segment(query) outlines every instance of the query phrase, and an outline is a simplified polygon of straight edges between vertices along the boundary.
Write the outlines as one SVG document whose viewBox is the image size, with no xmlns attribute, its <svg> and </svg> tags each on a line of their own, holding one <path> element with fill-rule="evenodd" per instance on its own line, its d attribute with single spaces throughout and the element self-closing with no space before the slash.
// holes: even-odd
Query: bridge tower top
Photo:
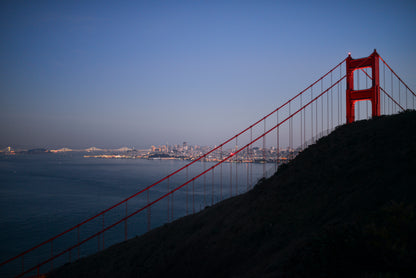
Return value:
<svg viewBox="0 0 416 278">
<path fill-rule="evenodd" d="M 370 56 L 362 58 L 356 59 L 352 59 L 350 53 L 346 60 L 346 84 L 347 82 L 346 91 L 346 122 L 350 123 L 354 122 L 355 118 L 355 102 L 367 100 L 371 101 L 372 112 L 372 116 L 380 116 L 380 97 L 379 74 L 379 55 L 374 48 L 374 52 Z M 372 68 L 372 74 L 371 78 L 372 82 L 372 87 L 367 89 L 361 90 L 354 90 L 354 71 L 363 69 L 366 68 Z"/>
</svg>

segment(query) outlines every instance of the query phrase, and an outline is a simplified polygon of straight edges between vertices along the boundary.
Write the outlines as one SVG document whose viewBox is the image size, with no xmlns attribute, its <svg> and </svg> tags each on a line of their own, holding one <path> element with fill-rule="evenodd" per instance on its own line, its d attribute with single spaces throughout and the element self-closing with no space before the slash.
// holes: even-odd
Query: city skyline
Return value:
<svg viewBox="0 0 416 278">
<path fill-rule="evenodd" d="M 123 146 L 141 147 L 186 141 L 204 145 L 215 145 L 238 132 L 285 102 L 351 53 L 354 58 L 368 56 L 375 48 L 412 88 L 416 88 L 416 56 L 414 52 L 416 24 L 416 4 L 412 1 L 319 1 L 312 3 L 301 1 L 287 3 L 280 1 L 170 1 L 133 2 L 89 1 L 80 2 L 68 1 L 1 1 L 0 6 L 0 33 L 3 42 L 0 47 L 1 62 L 0 89 L 0 150 L 9 146 L 16 148 L 58 147 L 85 148 L 93 146 L 101 148 L 117 148 Z"/>
<path fill-rule="evenodd" d="M 16 150 L 9 147 L 5 149 L 0 149 L 0 155 L 10 156 L 19 155 L 36 155 L 50 153 L 54 154 L 71 153 L 75 152 L 82 154 L 84 158 L 113 159 L 137 159 L 160 160 L 186 160 L 188 161 L 201 160 L 201 162 L 213 162 L 217 163 L 223 161 L 237 163 L 285 163 L 295 157 L 306 145 L 295 148 L 285 147 L 250 146 L 251 147 L 241 149 L 237 146 L 228 146 L 228 148 L 213 146 L 188 145 L 187 141 L 181 144 L 152 146 L 145 149 L 139 149 L 124 147 L 116 149 L 103 149 L 92 147 L 85 149 L 71 149 L 67 148 L 53 149 L 37 149 L 23 150 L 25 149 Z"/>
<path fill-rule="evenodd" d="M 95 146 L 91 146 L 86 148 L 71 148 L 66 146 L 62 146 L 55 148 L 48 147 L 28 148 L 15 148 L 11 146 L 8 146 L 2 149 L 0 149 L 0 153 L 13 152 L 24 152 L 37 151 L 41 152 L 43 151 L 55 153 L 64 152 L 121 152 L 138 151 L 161 152 L 169 152 L 169 150 L 176 149 L 185 148 L 183 144 L 186 144 L 187 148 L 185 149 L 198 150 L 202 150 L 204 153 L 209 150 L 218 146 L 216 145 L 208 145 L 188 144 L 188 142 L 184 142 L 181 144 L 163 144 L 159 145 L 155 144 L 141 148 L 138 148 L 134 146 L 124 146 L 113 148 L 99 148 Z M 229 147 L 233 144 L 227 144 L 227 151 L 234 150 L 237 146 Z M 264 147 L 271 150 L 276 149 L 276 145 L 268 145 Z M 262 148 L 261 144 L 253 144 L 250 148 Z M 278 148 L 281 150 L 287 150 L 291 147 L 285 145 Z M 294 149 L 300 148 L 300 146 L 295 146 Z"/>
</svg>

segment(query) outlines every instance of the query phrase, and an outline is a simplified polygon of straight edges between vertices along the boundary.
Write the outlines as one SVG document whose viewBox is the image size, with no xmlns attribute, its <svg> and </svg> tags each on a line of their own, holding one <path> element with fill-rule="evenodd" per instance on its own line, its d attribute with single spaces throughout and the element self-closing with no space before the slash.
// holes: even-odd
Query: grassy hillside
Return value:
<svg viewBox="0 0 416 278">
<path fill-rule="evenodd" d="M 334 132 L 299 154 L 297 158 L 282 168 L 271 178 L 260 182 L 248 193 L 226 200 L 195 215 L 185 217 L 131 240 L 116 245 L 94 255 L 64 266 L 53 272 L 50 277 L 286 277 L 403 277 L 416 273 L 416 247 L 416 112 L 407 112 L 398 115 L 357 122 L 337 128 Z"/>
</svg>

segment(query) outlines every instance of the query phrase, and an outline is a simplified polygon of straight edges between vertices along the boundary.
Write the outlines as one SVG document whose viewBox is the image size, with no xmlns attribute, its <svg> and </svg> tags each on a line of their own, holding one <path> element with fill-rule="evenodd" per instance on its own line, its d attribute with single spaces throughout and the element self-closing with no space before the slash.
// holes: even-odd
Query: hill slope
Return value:
<svg viewBox="0 0 416 278">
<path fill-rule="evenodd" d="M 257 184 L 254 189 L 246 194 L 226 200 L 195 215 L 182 218 L 139 237 L 113 246 L 101 252 L 55 270 L 50 277 L 160 277 L 164 276 L 181 277 L 306 277 L 310 276 L 335 277 L 401 277 L 416 272 L 413 262 L 416 261 L 415 225 L 416 183 L 416 112 L 407 112 L 398 115 L 353 123 L 339 128 L 298 155 L 296 159 L 280 169 L 274 176 Z"/>
</svg>

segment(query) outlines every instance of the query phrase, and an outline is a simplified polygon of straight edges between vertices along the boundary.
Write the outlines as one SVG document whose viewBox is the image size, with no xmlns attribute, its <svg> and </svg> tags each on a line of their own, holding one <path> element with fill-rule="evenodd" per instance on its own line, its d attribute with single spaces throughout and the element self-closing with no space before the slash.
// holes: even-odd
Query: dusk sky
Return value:
<svg viewBox="0 0 416 278">
<path fill-rule="evenodd" d="M 173 1 L 0 1 L 0 148 L 8 147 L 83 148 L 92 146 L 109 148 L 126 146 L 140 148 L 163 144 L 180 144 L 184 141 L 201 145 L 215 145 L 256 121 L 299 92 L 345 58 L 351 51 L 353 59 L 370 55 L 375 49 L 412 89 L 416 89 L 416 1 Z"/>
</svg>

